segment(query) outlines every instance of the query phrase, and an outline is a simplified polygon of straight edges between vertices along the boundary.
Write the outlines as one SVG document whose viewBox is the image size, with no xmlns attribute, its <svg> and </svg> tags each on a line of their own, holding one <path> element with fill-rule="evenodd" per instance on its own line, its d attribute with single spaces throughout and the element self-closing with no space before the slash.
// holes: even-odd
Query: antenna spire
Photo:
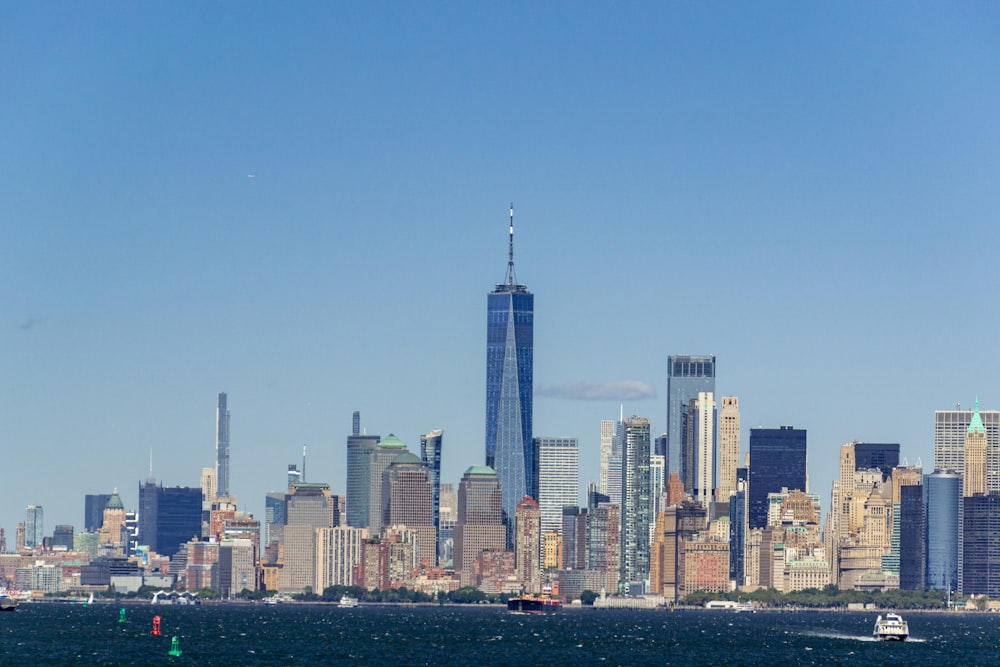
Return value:
<svg viewBox="0 0 1000 667">
<path fill-rule="evenodd" d="M 511 201 L 509 212 L 509 255 L 508 260 L 507 283 L 509 287 L 512 287 L 516 281 L 514 270 L 514 240 L 513 205 Z"/>
</svg>

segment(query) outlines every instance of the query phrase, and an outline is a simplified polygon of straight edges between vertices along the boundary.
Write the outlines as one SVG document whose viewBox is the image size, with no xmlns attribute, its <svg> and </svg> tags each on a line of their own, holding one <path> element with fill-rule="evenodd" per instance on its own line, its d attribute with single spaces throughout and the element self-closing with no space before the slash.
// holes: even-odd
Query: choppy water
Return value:
<svg viewBox="0 0 1000 667">
<path fill-rule="evenodd" d="M 898 663 L 907 665 L 996 664 L 1000 659 L 994 652 L 1000 641 L 1000 614 L 907 614 L 913 641 L 902 643 L 874 642 L 870 636 L 875 614 L 817 612 L 736 614 L 730 612 L 686 611 L 677 612 L 569 610 L 555 616 L 533 617 L 508 615 L 499 607 L 395 607 L 365 606 L 351 610 L 309 605 L 204 605 L 197 607 L 127 605 L 125 623 L 119 623 L 119 605 L 100 604 L 89 607 L 54 604 L 26 604 L 13 613 L 0 614 L 0 665 L 386 665 L 690 665 L 875 665 Z M 168 656 L 170 638 L 178 635 L 182 656 Z M 161 615 L 162 637 L 150 636 L 153 615 Z"/>
</svg>

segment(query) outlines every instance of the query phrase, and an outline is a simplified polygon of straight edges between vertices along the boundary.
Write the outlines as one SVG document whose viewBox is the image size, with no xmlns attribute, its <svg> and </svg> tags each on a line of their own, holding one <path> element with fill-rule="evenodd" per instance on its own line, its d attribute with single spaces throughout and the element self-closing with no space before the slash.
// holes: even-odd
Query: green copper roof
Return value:
<svg viewBox="0 0 1000 667">
<path fill-rule="evenodd" d="M 422 465 L 422 460 L 416 455 L 410 452 L 406 452 L 399 455 L 392 460 L 392 465 L 407 464 L 411 464 Z"/>
<path fill-rule="evenodd" d="M 124 510 L 124 506 L 121 500 L 116 488 L 113 493 L 107 502 L 105 509 L 119 509 Z"/>
<path fill-rule="evenodd" d="M 487 466 L 471 466 L 466 470 L 465 475 L 494 475 L 496 474 L 495 470 Z"/>
<path fill-rule="evenodd" d="M 979 409 L 978 395 L 976 398 L 974 411 L 967 433 L 985 433 L 985 429 L 981 417 Z"/>
<path fill-rule="evenodd" d="M 393 434 L 391 432 L 387 437 L 383 439 L 378 443 L 378 447 L 384 449 L 399 449 L 406 450 L 406 445 Z"/>
</svg>

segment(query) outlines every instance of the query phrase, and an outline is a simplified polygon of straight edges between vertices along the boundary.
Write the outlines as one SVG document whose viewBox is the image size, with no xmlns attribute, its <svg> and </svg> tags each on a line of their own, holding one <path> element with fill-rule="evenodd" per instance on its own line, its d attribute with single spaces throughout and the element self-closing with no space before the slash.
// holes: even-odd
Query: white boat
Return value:
<svg viewBox="0 0 1000 667">
<path fill-rule="evenodd" d="M 344 608 L 355 608 L 359 606 L 359 602 L 358 598 L 354 597 L 344 594 L 341 598 L 339 603 L 339 607 Z"/>
<path fill-rule="evenodd" d="M 873 636 L 876 640 L 887 641 L 903 641 L 907 639 L 908 635 L 908 623 L 897 614 L 893 613 L 887 613 L 884 617 L 880 614 L 877 618 L 873 632 Z"/>
</svg>

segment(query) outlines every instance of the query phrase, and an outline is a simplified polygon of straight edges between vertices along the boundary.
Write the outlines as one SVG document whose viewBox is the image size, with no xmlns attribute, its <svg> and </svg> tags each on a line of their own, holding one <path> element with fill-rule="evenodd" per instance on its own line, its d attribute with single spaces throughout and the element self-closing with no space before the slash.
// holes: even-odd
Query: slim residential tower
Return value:
<svg viewBox="0 0 1000 667">
<path fill-rule="evenodd" d="M 230 454 L 230 414 L 227 407 L 227 393 L 218 393 L 217 414 L 216 460 L 216 485 L 218 497 L 230 497 L 230 470 L 229 466 Z"/>
<path fill-rule="evenodd" d="M 495 470 L 502 490 L 504 521 L 508 528 L 508 542 L 512 539 L 511 526 L 517 504 L 536 487 L 531 475 L 533 457 L 532 424 L 533 376 L 533 296 L 524 285 L 517 283 L 514 270 L 513 251 L 513 208 L 511 204 L 510 212 L 508 268 L 505 282 L 497 285 L 488 295 L 486 413 L 486 465 Z"/>
</svg>

